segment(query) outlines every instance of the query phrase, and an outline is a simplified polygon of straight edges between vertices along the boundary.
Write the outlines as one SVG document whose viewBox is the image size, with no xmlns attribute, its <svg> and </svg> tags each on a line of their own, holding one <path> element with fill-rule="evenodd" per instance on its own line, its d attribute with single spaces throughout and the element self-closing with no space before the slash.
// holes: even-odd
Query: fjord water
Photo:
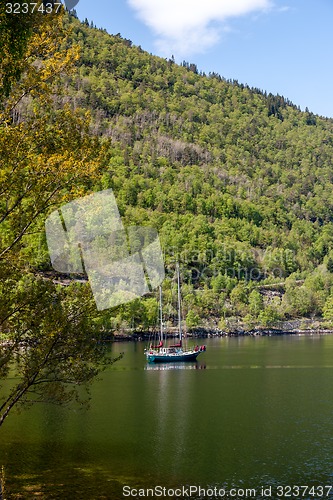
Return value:
<svg viewBox="0 0 333 500">
<path fill-rule="evenodd" d="M 124 358 L 109 368 L 93 386 L 90 410 L 79 410 L 77 406 L 62 408 L 49 405 L 35 406 L 26 412 L 11 416 L 0 431 L 0 464 L 5 465 L 8 491 L 12 494 L 21 493 L 20 498 L 45 498 L 80 499 L 123 499 L 123 485 L 135 488 L 152 488 L 158 484 L 169 488 L 195 484 L 204 488 L 256 488 L 256 498 L 260 498 L 260 487 L 273 486 L 271 498 L 275 498 L 274 489 L 279 485 L 333 485 L 333 336 L 309 336 L 252 337 L 208 339 L 206 352 L 199 357 L 197 363 L 174 366 L 170 365 L 150 366 L 144 361 L 144 343 L 116 343 L 109 347 L 113 353 L 125 352 Z M 333 490 L 324 498 L 333 498 Z M 301 498 L 315 498 L 306 495 Z"/>
</svg>

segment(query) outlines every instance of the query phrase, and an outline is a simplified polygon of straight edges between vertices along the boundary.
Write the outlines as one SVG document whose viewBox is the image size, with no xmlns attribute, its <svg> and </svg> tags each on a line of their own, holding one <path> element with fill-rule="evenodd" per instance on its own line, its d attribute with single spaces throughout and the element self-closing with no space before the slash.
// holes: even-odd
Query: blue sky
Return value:
<svg viewBox="0 0 333 500">
<path fill-rule="evenodd" d="M 333 101 L 332 94 L 333 72 L 332 56 L 333 44 L 333 0 L 80 0 L 76 8 L 80 20 L 88 19 L 112 34 L 119 33 L 152 54 L 168 58 L 174 55 L 176 62 L 188 61 L 197 64 L 199 70 L 218 73 L 225 77 L 289 98 L 293 103 L 320 115 L 333 117 Z"/>
</svg>

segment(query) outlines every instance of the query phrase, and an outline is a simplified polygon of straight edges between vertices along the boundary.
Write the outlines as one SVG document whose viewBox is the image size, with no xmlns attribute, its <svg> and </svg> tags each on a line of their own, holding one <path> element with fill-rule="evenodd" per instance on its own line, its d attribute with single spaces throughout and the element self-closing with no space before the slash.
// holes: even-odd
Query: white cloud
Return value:
<svg viewBox="0 0 333 500">
<path fill-rule="evenodd" d="M 291 7 L 289 6 L 281 6 L 281 7 L 277 9 L 280 12 L 286 12 L 291 10 Z"/>
<path fill-rule="evenodd" d="M 228 18 L 243 15 L 255 11 L 263 11 L 272 6 L 272 0 L 128 0 L 129 5 L 136 11 L 139 17 L 157 36 L 157 44 L 160 50 L 169 56 L 173 53 L 178 56 L 183 56 L 192 53 L 204 52 L 209 47 L 215 44 L 219 40 L 222 25 Z"/>
</svg>

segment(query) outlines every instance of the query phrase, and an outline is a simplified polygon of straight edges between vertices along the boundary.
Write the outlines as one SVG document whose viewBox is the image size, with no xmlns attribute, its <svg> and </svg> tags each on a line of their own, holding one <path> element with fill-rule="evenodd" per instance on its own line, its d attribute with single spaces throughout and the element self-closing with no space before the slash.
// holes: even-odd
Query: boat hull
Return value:
<svg viewBox="0 0 333 500">
<path fill-rule="evenodd" d="M 198 356 L 202 351 L 189 351 L 187 352 L 181 352 L 169 354 L 163 353 L 147 353 L 147 358 L 148 362 L 155 363 L 178 362 L 191 361 L 195 361 Z"/>
</svg>

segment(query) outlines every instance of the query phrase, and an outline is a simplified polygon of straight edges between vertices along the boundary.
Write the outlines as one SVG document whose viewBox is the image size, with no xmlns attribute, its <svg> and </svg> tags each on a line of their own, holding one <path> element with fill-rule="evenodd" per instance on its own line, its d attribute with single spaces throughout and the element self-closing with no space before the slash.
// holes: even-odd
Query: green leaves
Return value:
<svg viewBox="0 0 333 500">
<path fill-rule="evenodd" d="M 89 134 L 89 114 L 81 110 L 73 111 L 69 105 L 56 108 L 54 94 L 58 88 L 56 82 L 59 75 L 71 70 L 77 59 L 77 49 L 60 50 L 70 31 L 64 28 L 61 15 L 56 19 L 47 16 L 30 20 L 34 29 L 20 53 L 5 52 L 8 59 L 0 61 L 0 73 L 7 78 L 8 96 L 2 96 L 2 113 L 0 117 L 0 296 L 0 377 L 4 377 L 15 363 L 17 382 L 0 395 L 0 427 L 14 407 L 36 401 L 65 403 L 79 395 L 78 386 L 87 386 L 105 365 L 114 361 L 106 357 L 101 341 L 101 330 L 95 326 L 96 308 L 88 284 L 55 285 L 55 276 L 41 273 L 50 265 L 45 246 L 44 221 L 50 211 L 68 200 L 85 193 L 92 183 L 100 167 L 99 155 L 104 155 L 104 146 Z M 6 65 L 14 65 L 18 57 L 24 69 L 20 80 L 13 78 Z"/>
</svg>

